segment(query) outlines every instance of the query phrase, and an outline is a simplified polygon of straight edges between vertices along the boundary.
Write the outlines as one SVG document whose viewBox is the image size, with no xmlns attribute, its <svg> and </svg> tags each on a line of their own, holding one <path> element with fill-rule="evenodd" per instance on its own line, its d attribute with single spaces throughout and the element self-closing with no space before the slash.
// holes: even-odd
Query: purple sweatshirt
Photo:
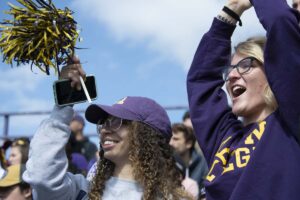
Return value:
<svg viewBox="0 0 300 200">
<path fill-rule="evenodd" d="M 222 88 L 223 84 L 222 75 L 223 66 L 230 64 L 231 50 L 231 43 L 230 39 L 234 31 L 235 27 L 215 19 L 210 29 L 203 37 L 197 50 L 187 78 L 187 86 L 191 117 L 197 139 L 209 164 L 210 169 L 205 183 L 208 200 L 214 199 L 219 200 L 268 200 L 272 199 L 287 200 L 300 200 L 300 146 L 298 142 L 300 131 L 300 94 L 299 90 L 300 84 L 300 38 L 299 17 L 297 12 L 288 7 L 286 0 L 251 0 L 260 21 L 267 32 L 267 42 L 265 50 L 265 61 L 264 65 L 268 81 L 279 105 L 278 109 L 263 121 L 245 126 L 233 114 L 228 104 L 226 95 Z"/>
</svg>

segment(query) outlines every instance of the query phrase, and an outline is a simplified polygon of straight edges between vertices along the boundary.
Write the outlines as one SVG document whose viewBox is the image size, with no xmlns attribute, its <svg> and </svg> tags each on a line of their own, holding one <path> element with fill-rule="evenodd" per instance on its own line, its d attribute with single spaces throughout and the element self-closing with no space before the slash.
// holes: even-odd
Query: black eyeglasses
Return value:
<svg viewBox="0 0 300 200">
<path fill-rule="evenodd" d="M 239 74 L 242 75 L 248 72 L 253 66 L 253 62 L 255 61 L 260 62 L 259 60 L 254 57 L 247 57 L 239 61 L 236 65 L 232 65 L 225 67 L 225 69 L 223 71 L 223 77 L 224 81 L 228 81 L 228 76 L 232 70 L 236 68 Z"/>
<path fill-rule="evenodd" d="M 125 119 L 124 121 L 120 118 L 115 117 L 111 116 L 107 118 L 104 122 L 100 120 L 97 124 L 97 130 L 98 134 L 100 134 L 102 129 L 109 129 L 114 131 L 118 131 L 121 127 L 124 123 L 125 125 Z"/>
</svg>

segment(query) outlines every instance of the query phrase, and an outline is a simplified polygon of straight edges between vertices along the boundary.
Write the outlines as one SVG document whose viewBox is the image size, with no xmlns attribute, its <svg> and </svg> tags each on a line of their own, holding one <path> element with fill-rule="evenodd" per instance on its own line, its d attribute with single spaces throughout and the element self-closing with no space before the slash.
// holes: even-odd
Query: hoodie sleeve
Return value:
<svg viewBox="0 0 300 200">
<path fill-rule="evenodd" d="M 228 103 L 226 94 L 221 87 L 225 84 L 222 78 L 222 71 L 225 65 L 230 64 L 231 52 L 231 37 L 236 27 L 225 23 L 215 18 L 210 29 L 202 38 L 194 57 L 192 64 L 187 77 L 187 86 L 188 96 L 191 118 L 197 139 L 202 149 L 208 163 L 210 163 L 211 159 L 219 146 L 228 129 L 234 127 L 233 125 L 237 123 L 239 125 L 240 123 L 232 113 Z"/>
<path fill-rule="evenodd" d="M 23 175 L 23 179 L 30 184 L 33 189 L 34 196 L 36 199 L 51 200 L 75 200 L 77 196 L 83 192 L 87 193 L 88 183 L 82 175 L 74 175 L 70 173 L 67 173 L 68 163 L 65 151 L 65 145 L 67 142 L 70 134 L 69 125 L 73 115 L 73 109 L 70 107 L 62 107 L 64 108 L 55 107 L 50 118 L 43 121 L 34 135 L 33 139 L 31 141 L 30 146 L 29 159 L 26 164 L 26 170 Z"/>
<path fill-rule="evenodd" d="M 259 19 L 261 23 L 267 32 L 267 41 L 265 49 L 265 62 L 264 64 L 267 77 L 271 88 L 277 101 L 280 118 L 288 131 L 290 133 L 300 141 L 300 95 L 299 91 L 300 71 L 300 39 L 299 16 L 299 12 L 289 7 L 286 0 L 251 0 Z"/>
</svg>

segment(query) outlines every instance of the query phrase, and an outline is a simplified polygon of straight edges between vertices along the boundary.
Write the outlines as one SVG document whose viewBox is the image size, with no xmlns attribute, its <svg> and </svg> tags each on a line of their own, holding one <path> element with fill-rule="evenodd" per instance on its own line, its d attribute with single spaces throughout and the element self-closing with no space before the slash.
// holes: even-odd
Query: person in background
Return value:
<svg viewBox="0 0 300 200">
<path fill-rule="evenodd" d="M 86 158 L 87 162 L 88 162 L 95 157 L 95 153 L 96 153 L 98 149 L 96 145 L 92 142 L 90 141 L 88 137 L 84 136 L 84 133 L 83 133 L 85 125 L 85 121 L 83 117 L 77 113 L 75 113 L 73 118 L 70 124 L 70 128 L 72 133 L 69 140 L 70 145 L 71 149 L 70 148 L 71 153 L 77 153 L 81 154 Z"/>
<path fill-rule="evenodd" d="M 190 116 L 190 112 L 188 111 L 186 111 L 183 116 L 182 119 L 182 123 L 186 126 L 192 129 L 193 129 L 193 128 Z"/>
<path fill-rule="evenodd" d="M 9 139 L 1 139 L 0 141 L 1 145 L 0 150 L 0 155 L 1 169 L 2 167 L 0 174 L 0 178 L 1 178 L 3 174 L 5 169 L 7 168 L 9 164 L 6 157 L 7 150 L 9 149 L 12 143 L 13 142 Z"/>
<path fill-rule="evenodd" d="M 5 176 L 0 179 L 0 199 L 3 200 L 31 200 L 33 199 L 32 190 L 29 184 L 23 181 L 22 176 L 23 173 L 25 169 L 25 165 L 15 164 L 17 165 L 12 165 L 7 168 L 7 173 L 6 171 Z"/>
<path fill-rule="evenodd" d="M 9 165 L 21 164 L 25 164 L 26 163 L 28 159 L 29 149 L 30 140 L 27 138 L 17 138 L 12 142 L 10 151 L 9 160 L 8 158 Z"/>
<path fill-rule="evenodd" d="M 203 182 L 208 171 L 207 164 L 204 157 L 198 154 L 194 147 L 196 140 L 192 129 L 188 127 L 181 123 L 176 123 L 172 125 L 172 136 L 169 144 L 172 146 L 175 152 L 175 156 L 176 164 L 184 176 L 185 179 L 190 178 L 196 181 L 198 185 L 198 194 L 203 187 Z"/>
<path fill-rule="evenodd" d="M 3 178 L 6 172 L 5 170 L 7 167 L 7 163 L 5 155 L 5 151 L 1 148 L 0 149 L 0 179 Z"/>
<path fill-rule="evenodd" d="M 286 0 L 234 0 L 228 0 L 225 6 L 213 22 L 209 30 L 202 38 L 189 71 L 187 79 L 188 96 L 192 122 L 197 139 L 209 164 L 210 169 L 205 181 L 206 195 L 207 200 L 229 200 L 280 199 L 298 200 L 300 184 L 300 128 L 299 124 L 300 116 L 300 95 L 299 91 L 300 69 L 300 40 L 299 13 L 288 6 Z M 238 22 L 242 25 L 240 15 L 253 6 L 260 22 L 265 29 L 267 37 L 254 37 L 240 43 L 234 48 L 235 52 L 231 55 L 231 38 Z M 222 88 L 224 84 L 232 102 L 232 107 L 229 106 L 226 93 Z"/>
<path fill-rule="evenodd" d="M 293 0 L 292 5 L 292 7 L 300 12 L 300 0 Z"/>
<path fill-rule="evenodd" d="M 191 129 L 193 133 L 193 135 L 195 134 L 194 131 L 190 115 L 190 112 L 188 111 L 186 111 L 183 116 L 182 118 L 182 122 L 183 124 Z M 207 161 L 206 161 L 202 150 L 198 142 L 195 142 L 194 147 L 195 150 L 199 156 L 205 160 L 206 166 L 206 168 L 208 168 L 207 163 Z M 199 195 L 200 199 L 204 199 L 205 197 L 205 188 L 203 187 L 203 183 L 199 185 L 200 187 L 200 191 Z"/>
<path fill-rule="evenodd" d="M 194 135 L 194 131 L 190 116 L 190 112 L 188 111 L 186 111 L 183 116 L 182 119 L 182 123 L 186 126 L 190 128 L 193 132 Z M 202 157 L 204 157 L 203 154 L 203 153 L 200 146 L 198 142 L 195 142 L 195 143 L 194 147 L 198 154 Z"/>
<path fill-rule="evenodd" d="M 68 161 L 68 172 L 70 172 L 74 174 L 81 174 L 85 176 L 86 176 L 87 172 L 87 161 L 85 157 L 82 154 L 78 153 L 72 153 L 73 148 L 72 147 L 70 141 L 71 140 L 69 140 L 65 147 L 66 154 Z"/>
</svg>

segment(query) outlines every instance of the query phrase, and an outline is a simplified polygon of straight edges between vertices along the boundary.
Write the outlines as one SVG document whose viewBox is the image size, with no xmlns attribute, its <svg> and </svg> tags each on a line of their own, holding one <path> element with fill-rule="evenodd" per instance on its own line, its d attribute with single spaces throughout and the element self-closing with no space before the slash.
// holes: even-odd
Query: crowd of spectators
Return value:
<svg viewBox="0 0 300 200">
<path fill-rule="evenodd" d="M 234 166 L 226 162 L 231 161 L 238 150 L 245 149 L 249 147 L 230 148 L 241 144 L 254 145 L 250 154 L 255 156 L 256 146 L 265 130 L 264 124 L 267 117 L 275 115 L 278 108 L 281 113 L 271 122 L 290 128 L 291 132 L 282 135 L 292 134 L 297 127 L 284 121 L 284 117 L 289 115 L 280 104 L 273 96 L 275 106 L 270 110 L 267 103 L 262 109 L 269 112 L 263 114 L 263 119 L 255 120 L 251 118 L 234 105 L 229 111 L 228 105 L 220 101 L 228 102 L 226 97 L 221 98 L 220 93 L 213 93 L 221 87 L 213 85 L 212 89 L 202 88 L 204 81 L 211 81 L 211 72 L 204 72 L 207 68 L 199 61 L 206 52 L 205 48 L 211 44 L 219 44 L 218 48 L 213 49 L 221 55 L 206 62 L 212 65 L 218 62 L 222 62 L 222 55 L 226 53 L 227 62 L 230 55 L 222 42 L 229 40 L 240 15 L 252 6 L 247 0 L 230 0 L 215 20 L 209 32 L 203 37 L 188 76 L 188 88 L 192 120 L 189 111 L 185 112 L 181 122 L 174 123 L 170 126 L 168 117 L 160 105 L 148 98 L 136 97 L 127 97 L 112 106 L 91 105 L 87 110 L 86 115 L 89 122 L 97 124 L 97 129 L 101 139 L 100 148 L 84 135 L 85 119 L 78 113 L 73 114 L 69 123 L 66 116 L 73 112 L 66 110 L 54 110 L 50 118 L 46 127 L 59 132 L 62 138 L 70 131 L 69 139 L 62 143 L 68 162 L 66 166 L 68 173 L 54 173 L 56 169 L 52 169 L 50 176 L 55 182 L 56 175 L 64 177 L 57 182 L 63 182 L 68 190 L 74 186 L 76 194 L 67 195 L 81 199 L 85 198 L 94 199 L 115 196 L 131 196 L 146 199 L 160 198 L 165 199 L 187 199 L 202 200 L 206 198 L 211 199 L 238 199 L 242 196 L 251 198 L 258 194 L 250 193 L 244 194 L 242 186 L 256 174 L 242 171 L 249 159 L 244 163 L 237 159 L 238 174 L 233 176 Z M 36 164 L 39 153 L 37 147 L 41 147 L 41 139 L 37 134 L 34 145 L 30 145 L 30 139 L 26 137 L 2 140 L 0 152 L 0 199 L 7 200 L 32 200 L 34 195 L 45 194 L 50 191 L 47 184 L 51 185 L 51 180 L 45 180 L 45 185 L 38 183 L 43 186 L 30 185 L 23 178 L 23 174 L 26 170 L 26 162 L 30 167 L 26 175 L 27 179 L 35 183 L 36 174 L 32 175 L 35 166 L 38 172 L 42 170 Z M 229 84 L 232 80 L 236 80 L 248 73 L 255 64 L 261 67 L 266 62 L 252 56 L 251 51 L 252 46 L 243 51 L 245 46 L 249 44 L 259 47 L 261 56 L 264 52 L 265 39 L 259 38 L 251 38 L 237 46 L 230 62 L 237 63 L 229 66 L 228 71 L 222 71 L 224 80 L 217 76 L 219 82 Z M 55 153 L 45 154 L 47 162 L 52 164 L 62 162 L 63 158 L 61 149 L 57 149 Z M 292 25 L 296 15 L 299 23 L 299 12 L 283 10 L 282 15 L 290 20 L 291 31 L 297 28 Z M 249 129 L 249 125 L 255 126 L 258 122 L 259 130 L 253 132 L 243 140 L 238 134 Z M 259 16 L 268 18 L 269 13 L 261 13 L 262 3 L 254 0 L 254 6 Z M 228 89 L 232 97 L 236 97 L 246 91 L 241 85 L 238 89 Z M 220 108 L 215 112 L 203 109 L 203 105 L 199 105 L 200 100 L 210 103 L 212 108 Z M 292 145 L 285 147 L 299 150 L 299 145 L 292 135 L 287 140 Z M 114 185 L 125 189 L 132 188 L 127 194 L 114 194 L 118 189 Z M 269 87 L 264 70 L 259 72 L 260 82 L 264 82 Z M 49 131 L 42 127 L 37 132 L 45 139 Z M 300 12 L 300 0 L 293 0 L 292 7 Z M 226 182 L 239 189 L 232 191 L 220 183 Z M 79 61 L 72 63 L 73 71 L 81 68 Z M 239 179 L 242 174 L 249 177 L 242 184 Z M 109 152 L 118 143 L 124 148 Z M 88 187 L 81 177 L 85 177 L 92 183 Z M 274 196 L 267 191 L 263 191 L 265 197 Z M 296 192 L 291 190 L 289 196 L 294 199 Z M 244 118 L 242 122 L 235 118 L 240 115 Z M 215 99 L 208 100 L 208 93 Z M 221 182 L 214 182 L 215 178 L 220 178 Z M 261 23 L 268 27 L 267 20 Z M 237 135 L 228 135 L 237 130 Z M 53 191 L 64 192 L 54 187 Z M 254 142 L 252 133 L 258 138 Z M 124 182 L 123 177 L 131 179 Z M 218 139 L 223 133 L 225 138 Z M 236 114 L 226 116 L 228 112 Z M 231 146 L 225 147 L 231 140 Z M 48 141 L 45 145 L 53 145 Z M 34 191 L 35 186 L 40 191 Z M 272 34 L 270 38 L 277 38 Z M 236 74 L 232 73 L 236 67 Z M 268 35 L 272 32 L 267 29 Z M 267 48 L 266 53 L 272 50 Z M 198 72 L 201 66 L 203 71 Z M 291 165 L 297 162 L 292 160 Z M 290 177 L 288 172 L 285 178 Z M 68 182 L 74 181 L 77 185 Z M 279 0 L 274 3 L 281 4 Z M 30 146 L 34 149 L 31 153 Z M 273 86 L 275 93 L 277 88 Z M 210 78 L 205 77 L 208 73 Z M 193 125 L 197 126 L 195 131 Z M 80 174 L 75 176 L 70 174 Z"/>
<path fill-rule="evenodd" d="M 180 172 L 182 176 L 182 185 L 188 192 L 194 196 L 194 199 L 199 199 L 205 195 L 203 185 L 203 181 L 207 172 L 207 165 L 199 148 L 193 135 L 193 131 L 189 116 L 189 112 L 188 111 L 184 113 L 182 121 L 172 125 L 172 132 L 173 134 L 170 140 L 170 145 L 173 150 L 177 168 Z M 32 190 L 29 184 L 22 179 L 22 175 L 26 168 L 26 164 L 29 154 L 30 138 L 21 137 L 19 138 L 2 140 L 1 152 L 0 157 L 1 161 L 0 176 L 0 199 L 11 200 L 15 199 L 26 200 L 32 200 Z M 90 141 L 84 134 L 85 120 L 80 114 L 75 113 L 69 127 L 71 131 L 70 137 L 65 147 L 69 163 L 68 164 L 68 171 L 74 174 L 81 174 L 87 177 L 87 174 L 91 168 L 99 159 L 99 151 L 97 145 Z M 199 194 L 201 190 L 203 194 Z"/>
</svg>

